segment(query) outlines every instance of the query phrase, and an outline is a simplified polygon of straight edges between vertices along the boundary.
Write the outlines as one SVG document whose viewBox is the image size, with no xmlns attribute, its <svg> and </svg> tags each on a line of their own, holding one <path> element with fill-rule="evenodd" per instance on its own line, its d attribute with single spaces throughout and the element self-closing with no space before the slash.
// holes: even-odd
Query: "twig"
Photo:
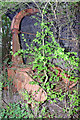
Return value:
<svg viewBox="0 0 80 120">
<path fill-rule="evenodd" d="M 38 5 L 35 1 L 36 0 L 32 0 L 35 4 L 39 10 L 40 14 L 41 12 L 40 7 Z"/>
<path fill-rule="evenodd" d="M 61 106 L 55 103 L 54 104 L 61 109 L 63 109 Z M 52 99 L 51 102 L 53 102 Z"/>
<path fill-rule="evenodd" d="M 2 99 L 4 103 L 10 107 L 11 109 L 11 106 L 3 99 Z"/>
</svg>

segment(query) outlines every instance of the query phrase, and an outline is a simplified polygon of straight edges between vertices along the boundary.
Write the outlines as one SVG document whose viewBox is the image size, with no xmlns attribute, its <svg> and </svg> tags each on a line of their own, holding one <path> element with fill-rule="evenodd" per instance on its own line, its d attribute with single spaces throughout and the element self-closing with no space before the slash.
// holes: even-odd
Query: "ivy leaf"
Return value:
<svg viewBox="0 0 80 120">
<path fill-rule="evenodd" d="M 37 22 L 33 25 L 37 26 L 39 24 Z"/>
<path fill-rule="evenodd" d="M 29 84 L 34 85 L 34 84 L 37 85 L 39 84 L 35 81 L 30 81 Z"/>
<path fill-rule="evenodd" d="M 24 34 L 21 35 L 24 36 Z"/>
</svg>

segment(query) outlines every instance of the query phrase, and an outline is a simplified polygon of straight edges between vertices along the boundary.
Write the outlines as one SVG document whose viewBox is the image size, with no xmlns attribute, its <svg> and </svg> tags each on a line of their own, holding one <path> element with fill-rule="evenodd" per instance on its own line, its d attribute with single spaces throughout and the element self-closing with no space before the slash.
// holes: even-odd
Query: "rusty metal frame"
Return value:
<svg viewBox="0 0 80 120">
<path fill-rule="evenodd" d="M 23 89 L 27 90 L 28 93 L 32 95 L 34 100 L 39 101 L 45 101 L 47 97 L 47 95 L 45 91 L 38 85 L 33 85 L 29 84 L 29 82 L 34 81 L 27 73 L 28 71 L 32 72 L 33 75 L 32 69 L 30 67 L 28 68 L 20 68 L 19 64 L 20 66 L 23 62 L 22 57 L 21 57 L 18 55 L 14 56 L 16 57 L 12 56 L 12 60 L 13 64 L 11 68 L 8 68 L 8 78 L 9 80 L 13 79 L 13 84 L 17 89 L 17 90 L 22 98 L 25 99 L 23 95 L 22 96 L 22 92 L 25 90 Z M 13 18 L 11 26 L 12 36 L 12 48 L 13 54 L 17 52 L 19 50 L 20 50 L 19 36 L 18 38 L 18 36 L 20 23 L 23 17 L 25 16 L 29 16 L 37 13 L 38 11 L 39 13 L 38 9 L 26 9 L 21 11 Z"/>
<path fill-rule="evenodd" d="M 29 82 L 31 81 L 35 81 L 26 73 L 29 71 L 31 71 L 33 75 L 33 72 L 31 68 L 30 67 L 26 68 L 21 68 L 16 65 L 18 65 L 23 63 L 22 57 L 21 57 L 17 55 L 17 56 L 14 57 L 13 55 L 12 58 L 13 66 L 10 68 L 8 68 L 8 78 L 11 79 L 10 77 L 12 77 L 13 81 L 13 83 L 17 89 L 17 90 L 22 97 L 21 92 L 21 90 L 25 89 L 29 92 L 28 93 L 32 94 L 33 98 L 37 101 L 45 101 L 47 97 L 47 93 L 38 85 L 30 85 Z M 19 28 L 19 26 L 22 18 L 27 15 L 28 16 L 35 14 L 40 11 L 37 10 L 39 9 L 26 9 L 21 11 L 13 18 L 11 26 L 12 35 L 12 39 L 13 43 L 12 48 L 13 54 L 19 50 L 20 50 L 20 45 L 18 35 L 19 31 L 20 33 Z M 62 77 L 61 72 L 62 74 L 63 70 L 61 68 L 57 67 L 53 68 L 49 68 L 50 70 L 54 72 L 54 69 L 57 69 L 58 71 L 58 76 Z M 71 77 L 66 74 L 63 75 L 66 77 L 66 79 L 62 78 L 62 79 L 66 85 L 67 84 L 69 83 L 69 79 L 68 78 Z M 71 86 L 68 87 L 71 88 L 77 84 L 73 82 L 72 82 Z M 34 91 L 38 91 L 37 95 L 36 93 L 35 95 Z M 40 89 L 40 91 L 37 90 Z"/>
<path fill-rule="evenodd" d="M 26 9 L 21 11 L 13 18 L 11 26 L 12 36 L 13 45 L 12 46 L 13 50 L 12 48 L 13 54 L 19 50 L 20 50 L 19 37 L 18 36 L 20 23 L 23 17 L 25 16 L 29 16 L 37 13 L 38 11 L 39 13 L 38 9 Z M 18 56 L 13 57 L 15 56 L 12 56 L 12 61 L 15 65 L 16 62 L 16 64 L 20 64 L 24 62 L 23 61 L 21 57 L 17 55 Z"/>
</svg>

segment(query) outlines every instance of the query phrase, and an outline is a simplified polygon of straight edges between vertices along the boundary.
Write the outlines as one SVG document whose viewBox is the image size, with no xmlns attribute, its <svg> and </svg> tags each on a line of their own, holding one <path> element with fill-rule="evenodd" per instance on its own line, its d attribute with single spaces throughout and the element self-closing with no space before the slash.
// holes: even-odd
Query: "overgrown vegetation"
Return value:
<svg viewBox="0 0 80 120">
<path fill-rule="evenodd" d="M 60 76 L 56 75 L 58 74 L 58 70 L 55 68 L 53 73 L 53 69 L 55 66 L 59 66 L 62 62 L 66 69 L 61 73 L 63 79 L 64 77 L 67 81 L 67 79 L 65 76 L 65 74 L 69 75 L 69 81 L 73 81 L 75 83 L 77 82 L 77 88 L 78 86 L 78 77 L 77 70 L 79 70 L 78 65 L 79 61 L 79 57 L 77 57 L 77 53 L 75 52 L 70 52 L 64 53 L 64 48 L 61 48 L 59 44 L 60 43 L 57 43 L 51 30 L 52 24 L 54 24 L 53 21 L 47 21 L 44 19 L 44 15 L 47 14 L 48 14 L 46 10 L 45 9 L 48 3 L 46 3 L 46 4 L 42 10 L 42 11 L 40 10 L 42 21 L 40 21 L 41 31 L 42 32 L 37 32 L 35 39 L 32 42 L 30 46 L 27 43 L 24 37 L 24 34 L 22 34 L 22 37 L 27 47 L 27 50 L 20 50 L 13 55 L 13 53 L 11 52 L 13 56 L 15 56 L 21 53 L 23 57 L 26 57 L 34 60 L 28 64 L 31 64 L 32 66 L 32 70 L 35 71 L 34 76 L 30 76 L 35 80 L 35 83 L 29 83 L 32 84 L 38 84 L 45 90 L 47 94 L 47 98 L 46 102 L 54 103 L 58 104 L 57 103 L 56 97 L 58 100 L 59 101 L 63 101 L 65 98 L 65 106 L 63 109 L 63 110 L 66 115 L 67 112 L 67 115 L 69 118 L 73 116 L 78 113 L 79 108 L 78 103 L 78 98 L 79 96 L 78 91 L 78 87 L 76 91 L 75 88 L 72 92 L 69 88 L 70 82 L 64 86 L 64 91 L 63 88 L 61 88 L 57 91 L 55 91 L 55 87 L 61 82 L 61 80 Z M 46 106 L 42 106 L 42 109 L 40 109 L 40 106 L 45 103 L 39 103 L 33 100 L 32 98 L 33 97 L 28 95 L 27 91 L 23 92 L 25 93 L 21 93 L 25 96 L 25 100 L 28 102 L 24 104 L 19 101 L 18 103 L 9 104 L 5 109 L 1 109 L 1 117 L 4 118 L 44 118 L 49 117 L 49 118 L 53 117 L 57 117 L 57 112 L 53 114 L 50 113 Z M 31 103 L 33 102 L 33 108 L 35 109 L 29 109 L 31 108 L 27 105 Z M 54 65 L 54 60 L 58 61 L 57 60 L 58 58 L 59 62 L 57 62 L 56 61 Z M 39 22 L 35 24 L 35 25 L 39 24 Z M 59 15 L 58 12 L 57 15 Z M 24 54 L 27 53 L 27 55 Z M 75 75 L 75 79 L 74 77 Z M 56 16 L 56 13 L 55 14 Z"/>
</svg>

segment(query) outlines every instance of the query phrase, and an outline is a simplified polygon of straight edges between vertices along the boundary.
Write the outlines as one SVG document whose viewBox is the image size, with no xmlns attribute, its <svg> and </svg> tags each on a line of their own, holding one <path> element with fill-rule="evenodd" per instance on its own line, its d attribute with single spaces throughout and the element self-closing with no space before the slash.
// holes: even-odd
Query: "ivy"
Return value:
<svg viewBox="0 0 80 120">
<path fill-rule="evenodd" d="M 53 101 L 51 103 L 55 102 L 56 104 L 56 99 L 57 97 L 59 101 L 63 101 L 63 99 L 67 96 L 69 100 L 67 101 L 70 105 L 68 107 L 65 105 L 66 106 L 63 110 L 64 112 L 68 112 L 70 116 L 71 115 L 72 115 L 78 111 L 78 94 L 76 90 L 73 91 L 74 95 L 73 93 L 72 95 L 70 91 L 66 92 L 67 85 L 65 85 L 65 91 L 63 94 L 63 88 L 60 88 L 58 92 L 56 91 L 55 91 L 54 87 L 58 85 L 57 84 L 61 83 L 60 76 L 58 76 L 58 70 L 54 69 L 54 72 L 48 69 L 51 67 L 53 67 L 54 68 L 56 64 L 58 66 L 64 62 L 65 64 L 65 68 L 69 66 L 70 67 L 69 71 L 67 70 L 63 70 L 65 71 L 61 73 L 63 79 L 64 78 L 66 77 L 63 75 L 67 74 L 71 76 L 70 77 L 69 80 L 74 82 L 74 83 L 78 81 L 79 78 L 77 76 L 74 80 L 74 76 L 76 75 L 76 72 L 72 72 L 75 70 L 80 69 L 76 67 L 78 67 L 79 59 L 78 57 L 74 57 L 78 55 L 77 54 L 76 52 L 70 52 L 64 53 L 64 48 L 61 48 L 59 44 L 59 43 L 56 42 L 53 32 L 51 30 L 51 25 L 55 23 L 52 21 L 46 21 L 43 16 L 48 13 L 45 8 L 44 10 L 43 8 L 41 16 L 42 19 L 40 23 L 41 28 L 41 32 L 38 32 L 37 30 L 36 36 L 32 42 L 30 47 L 26 42 L 26 38 L 25 40 L 24 34 L 22 34 L 22 39 L 24 40 L 25 44 L 27 47 L 26 51 L 22 49 L 13 54 L 13 52 L 10 53 L 15 57 L 16 55 L 23 54 L 23 58 L 25 54 L 26 53 L 31 55 L 29 56 L 27 55 L 26 57 L 30 57 L 30 59 L 34 58 L 33 62 L 28 63 L 32 65 L 32 70 L 34 70 L 36 69 L 35 75 L 31 77 L 35 80 L 29 83 L 33 85 L 36 84 L 40 85 L 45 91 L 46 91 L 48 96 L 46 101 L 52 100 Z M 28 104 L 25 104 L 25 107 L 19 106 L 19 104 L 15 103 L 14 104 L 10 104 L 11 107 L 7 106 L 7 108 L 5 109 L 1 109 L 0 111 L 2 119 L 3 118 L 22 118 L 20 117 L 27 118 L 32 118 L 35 116 L 31 110 L 29 109 Z M 23 95 L 25 96 L 25 100 L 26 100 L 31 103 L 32 103 L 32 96 L 30 95 L 26 92 L 24 92 Z M 41 111 L 41 118 L 42 116 L 45 118 L 47 112 L 45 107 L 43 107 L 43 108 Z M 60 61 L 58 64 L 58 62 L 54 64 L 52 61 L 54 60 L 58 60 Z M 56 16 L 61 15 L 56 9 Z M 62 14 L 67 14 L 66 13 L 65 8 Z M 37 22 L 33 25 L 37 26 L 38 24 L 38 22 Z M 73 18 L 72 14 L 69 18 Z M 35 45 L 34 47 L 34 43 L 37 43 L 36 47 Z M 7 80 L 7 85 L 10 84 Z M 59 60 L 62 59 L 63 60 L 62 62 Z M 71 6 L 67 7 L 70 9 Z M 35 106 L 35 111 L 37 111 L 36 108 Z M 37 107 L 39 113 L 39 106 L 38 108 Z M 35 16 L 31 16 L 34 18 L 35 18 Z M 73 54 L 71 57 L 69 56 L 72 54 Z M 51 13 L 52 16 L 54 13 Z M 40 80 L 38 83 L 37 80 Z M 39 21 L 37 17 L 36 19 Z M 38 112 L 37 117 L 39 114 Z M 53 7 L 56 8 L 56 7 L 57 6 Z M 33 102 L 36 103 L 36 101 Z M 51 117 L 50 115 L 49 117 Z"/>
</svg>

